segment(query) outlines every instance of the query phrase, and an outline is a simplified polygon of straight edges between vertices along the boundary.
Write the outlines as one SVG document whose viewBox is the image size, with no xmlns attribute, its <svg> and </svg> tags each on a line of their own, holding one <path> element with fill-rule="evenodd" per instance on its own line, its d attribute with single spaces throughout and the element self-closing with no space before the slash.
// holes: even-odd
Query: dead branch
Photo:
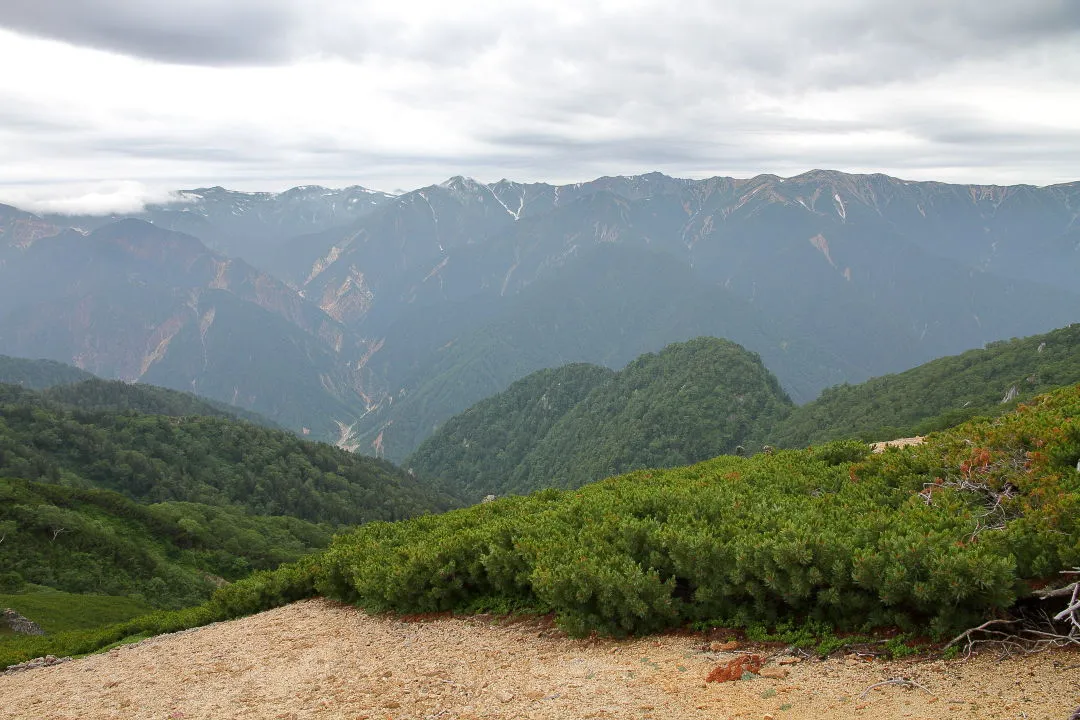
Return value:
<svg viewBox="0 0 1080 720">
<path fill-rule="evenodd" d="M 1035 613 L 1019 618 L 992 620 L 962 633 L 947 644 L 944 650 L 966 640 L 966 651 L 969 656 L 976 644 L 994 645 L 1007 656 L 1014 652 L 1027 653 L 1037 653 L 1053 648 L 1069 646 L 1080 646 L 1080 580 L 1064 587 L 1035 594 L 1041 599 L 1068 598 L 1067 606 L 1053 617 L 1044 609 L 1038 609 Z M 1080 574 L 1080 569 L 1061 571 L 1067 575 Z M 1013 628 L 1004 630 L 998 628 L 996 627 Z"/>
<path fill-rule="evenodd" d="M 1054 617 L 1054 621 L 1062 622 L 1068 620 L 1071 626 L 1070 633 L 1070 637 L 1080 632 L 1080 581 L 1072 583 L 1072 591 L 1070 600 L 1068 606 Z"/>
<path fill-rule="evenodd" d="M 1074 594 L 1074 589 L 1077 583 L 1073 583 L 1073 584 L 1051 590 L 1045 590 L 1036 592 L 1037 597 L 1042 600 L 1051 599 L 1061 597 L 1069 597 Z"/>
<path fill-rule="evenodd" d="M 1009 619 L 999 619 L 989 621 L 977 627 L 969 629 L 957 636 L 944 646 L 943 651 L 963 640 L 967 639 L 970 647 L 972 634 L 985 631 L 992 626 L 997 625 L 1015 625 L 1018 621 Z"/>
</svg>

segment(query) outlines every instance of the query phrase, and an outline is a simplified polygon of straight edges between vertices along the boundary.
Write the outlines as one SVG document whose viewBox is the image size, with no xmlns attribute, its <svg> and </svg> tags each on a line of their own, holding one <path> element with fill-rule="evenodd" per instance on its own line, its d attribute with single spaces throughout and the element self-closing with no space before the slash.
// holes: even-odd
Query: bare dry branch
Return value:
<svg viewBox="0 0 1080 720">
<path fill-rule="evenodd" d="M 977 627 L 969 629 L 956 637 L 944 646 L 943 651 L 963 640 L 967 639 L 970 647 L 972 639 L 972 635 L 979 632 L 987 631 L 991 626 L 1000 625 L 1015 625 L 1018 621 L 1009 619 L 999 619 L 989 621 Z"/>
</svg>

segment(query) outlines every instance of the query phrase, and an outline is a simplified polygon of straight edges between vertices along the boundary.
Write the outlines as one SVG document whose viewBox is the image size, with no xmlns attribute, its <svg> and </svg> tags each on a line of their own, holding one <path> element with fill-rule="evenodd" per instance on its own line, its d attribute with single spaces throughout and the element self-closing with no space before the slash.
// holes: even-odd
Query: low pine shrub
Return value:
<svg viewBox="0 0 1080 720">
<path fill-rule="evenodd" d="M 322 593 L 375 610 L 422 612 L 502 605 L 551 608 L 569 632 L 639 633 L 718 618 L 737 625 L 774 625 L 797 617 L 843 629 L 891 625 L 946 634 L 1012 605 L 1025 590 L 1025 581 L 1080 563 L 1080 475 L 1069 464 L 1080 455 L 1080 386 L 1056 392 L 1001 418 L 976 420 L 916 446 L 871 455 L 863 443 L 839 442 L 803 451 L 784 451 L 752 458 L 722 457 L 694 466 L 664 471 L 640 471 L 591 485 L 572 493 L 545 493 L 504 499 L 464 510 L 395 523 L 373 523 L 342 537 L 321 557 L 315 587 Z"/>
</svg>

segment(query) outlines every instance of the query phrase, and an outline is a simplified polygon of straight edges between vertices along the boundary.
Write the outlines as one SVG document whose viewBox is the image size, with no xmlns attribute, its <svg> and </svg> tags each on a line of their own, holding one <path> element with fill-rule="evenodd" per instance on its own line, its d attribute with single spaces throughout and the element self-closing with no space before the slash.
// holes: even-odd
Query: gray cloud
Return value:
<svg viewBox="0 0 1080 720">
<path fill-rule="evenodd" d="M 309 55 L 355 58 L 390 56 L 427 63 L 455 65 L 505 40 L 512 41 L 538 65 L 553 58 L 638 76 L 671 74 L 665 60 L 674 55 L 698 67 L 747 73 L 764 78 L 820 83 L 880 82 L 883 78 L 900 77 L 963 58 L 977 58 L 1076 34 L 1080 27 L 1080 4 L 1067 0 L 910 0 L 891 4 L 865 0 L 825 0 L 813 3 L 765 0 L 754 3 L 685 2 L 676 7 L 661 2 L 633 5 L 613 11 L 591 2 L 579 2 L 584 21 L 562 24 L 556 12 L 505 4 L 482 4 L 471 14 L 465 5 L 423 23 L 427 5 L 409 5 L 409 12 L 385 13 L 386 3 L 356 0 L 7 0 L 0 7 L 0 27 L 161 62 L 216 66 L 282 64 Z"/>
<path fill-rule="evenodd" d="M 17 31 L 109 51 L 165 62 L 207 65 L 226 65 L 242 63 L 272 63 L 286 61 L 288 54 L 286 47 L 293 28 L 299 20 L 301 5 L 290 0 L 237 0 L 226 2 L 207 0 L 187 0 L 180 2 L 165 0 L 6 0 L 0 8 L 0 25 Z"/>
<path fill-rule="evenodd" d="M 0 25 L 40 54 L 0 81 L 0 187 L 80 183 L 76 196 L 101 207 L 110 195 L 85 191 L 81 184 L 139 181 L 152 189 L 230 183 L 250 190 L 311 182 L 410 188 L 460 173 L 488 179 L 573 181 L 604 174 L 660 170 L 677 176 L 795 174 L 811 167 L 887 172 L 921 178 L 1051 182 L 1071 178 L 1080 161 L 1080 4 L 1069 0 L 911 0 L 907 2 L 759 0 L 755 4 L 698 0 L 617 4 L 590 0 L 519 4 L 480 0 L 453 6 L 432 0 L 400 4 L 318 0 L 0 0 Z M 127 205 L 144 190 L 126 184 L 115 194 Z M 60 40 L 74 47 L 58 48 L 29 37 Z"/>
</svg>

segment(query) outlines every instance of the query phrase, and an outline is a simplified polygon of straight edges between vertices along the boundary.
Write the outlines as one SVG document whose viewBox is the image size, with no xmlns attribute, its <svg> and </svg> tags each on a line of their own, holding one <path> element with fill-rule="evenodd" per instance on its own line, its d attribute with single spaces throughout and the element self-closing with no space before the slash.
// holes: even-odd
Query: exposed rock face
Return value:
<svg viewBox="0 0 1080 720">
<path fill-rule="evenodd" d="M 8 608 L 3 611 L 3 617 L 4 621 L 14 632 L 29 635 L 45 635 L 44 631 L 35 623 L 12 609 Z"/>
</svg>

